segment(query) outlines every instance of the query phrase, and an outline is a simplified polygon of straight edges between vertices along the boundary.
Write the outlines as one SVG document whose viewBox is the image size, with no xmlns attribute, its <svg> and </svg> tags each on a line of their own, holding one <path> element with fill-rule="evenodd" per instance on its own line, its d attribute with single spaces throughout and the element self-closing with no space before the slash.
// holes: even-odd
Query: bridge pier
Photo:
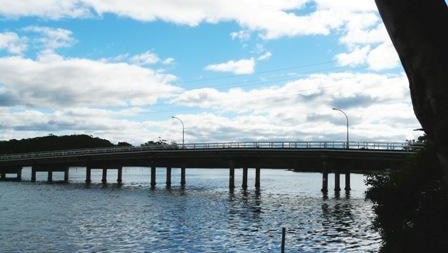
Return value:
<svg viewBox="0 0 448 253">
<path fill-rule="evenodd" d="M 185 167 L 182 167 L 181 170 L 181 179 L 180 181 L 181 187 L 185 187 L 186 183 L 186 171 Z"/>
<path fill-rule="evenodd" d="M 50 183 L 53 181 L 53 172 L 54 171 L 50 170 L 48 172 L 47 178 L 47 182 Z"/>
<path fill-rule="evenodd" d="M 151 188 L 154 188 L 156 185 L 156 168 L 157 167 L 153 166 L 151 168 L 151 178 L 150 185 L 151 183 Z"/>
<path fill-rule="evenodd" d="M 248 169 L 249 168 L 245 167 L 243 169 L 243 173 L 242 177 L 243 175 L 242 182 L 242 188 L 243 190 L 247 190 L 247 186 L 248 186 L 247 182 L 248 174 Z"/>
<path fill-rule="evenodd" d="M 235 170 L 232 165 L 232 167 L 229 170 L 229 189 L 232 190 L 235 188 Z"/>
<path fill-rule="evenodd" d="M 322 190 L 320 190 L 324 193 L 327 193 L 328 191 L 328 171 L 327 166 L 325 161 L 323 161 L 322 164 L 323 165 L 322 172 Z"/>
<path fill-rule="evenodd" d="M 31 169 L 31 182 L 36 182 L 36 174 L 37 172 L 35 168 L 33 166 Z"/>
<path fill-rule="evenodd" d="M 2 180 L 6 180 L 6 172 L 2 172 L 4 173 L 0 173 L 0 179 Z"/>
<path fill-rule="evenodd" d="M 335 176 L 335 180 L 334 191 L 336 192 L 340 192 L 341 188 L 340 187 L 340 173 L 337 169 L 337 171 L 335 171 L 334 176 Z"/>
<path fill-rule="evenodd" d="M 23 180 L 22 179 L 22 167 L 18 167 L 17 170 L 17 176 L 16 180 L 19 181 Z"/>
<path fill-rule="evenodd" d="M 351 190 L 350 181 L 350 170 L 348 169 L 346 169 L 345 174 L 345 191 L 349 191 Z"/>
<path fill-rule="evenodd" d="M 69 167 L 67 167 L 69 166 L 65 167 L 64 174 L 64 183 L 68 183 L 69 179 Z"/>
<path fill-rule="evenodd" d="M 101 179 L 102 184 L 106 184 L 107 182 L 107 168 L 103 168 L 102 171 L 102 181 Z"/>
<path fill-rule="evenodd" d="M 258 191 L 260 188 L 260 168 L 258 167 L 256 168 L 255 169 L 255 187 Z"/>
<path fill-rule="evenodd" d="M 92 168 L 90 167 L 86 167 L 86 177 L 85 182 L 86 184 L 90 184 L 91 182 L 91 172 Z"/>
<path fill-rule="evenodd" d="M 122 184 L 122 172 L 123 168 L 121 167 L 119 167 L 117 173 L 117 182 L 118 184 Z"/>
<path fill-rule="evenodd" d="M 171 167 L 167 167 L 166 170 L 166 187 L 169 187 L 167 188 L 171 187 L 171 175 L 172 169 Z"/>
</svg>

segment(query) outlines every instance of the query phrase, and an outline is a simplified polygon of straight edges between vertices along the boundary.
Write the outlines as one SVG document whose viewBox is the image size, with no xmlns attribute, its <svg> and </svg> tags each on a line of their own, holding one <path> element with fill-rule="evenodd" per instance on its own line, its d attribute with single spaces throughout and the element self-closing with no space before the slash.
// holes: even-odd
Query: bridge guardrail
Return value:
<svg viewBox="0 0 448 253">
<path fill-rule="evenodd" d="M 347 143 L 342 141 L 297 141 L 293 142 L 234 142 L 212 143 L 200 143 L 174 144 L 162 144 L 149 146 L 131 147 L 118 147 L 68 150 L 51 151 L 17 154 L 0 155 L 0 162 L 4 161 L 34 159 L 39 159 L 71 156 L 114 153 L 132 152 L 168 150 L 202 150 L 225 149 L 335 149 L 342 150 L 347 149 Z M 349 142 L 349 150 L 358 150 L 397 151 L 414 152 L 422 148 L 422 144 L 406 142 Z"/>
</svg>

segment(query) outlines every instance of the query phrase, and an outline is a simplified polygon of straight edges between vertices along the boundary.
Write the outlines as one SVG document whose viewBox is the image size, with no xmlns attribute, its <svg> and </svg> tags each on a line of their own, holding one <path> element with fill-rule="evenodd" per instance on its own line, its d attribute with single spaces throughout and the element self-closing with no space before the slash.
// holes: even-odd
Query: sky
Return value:
<svg viewBox="0 0 448 253">
<path fill-rule="evenodd" d="M 185 142 L 276 141 L 344 141 L 346 134 L 346 119 L 342 113 L 331 108 L 339 108 L 349 116 L 351 141 L 403 141 L 417 137 L 422 133 L 414 130 L 421 127 L 414 115 L 406 76 L 376 8 L 374 0 L 233 0 L 113 0 L 0 0 L 0 140 L 18 139 L 50 135 L 85 134 L 108 139 L 114 142 L 124 141 L 137 145 L 147 141 L 163 139 L 169 142 L 182 143 L 182 126 L 175 116 L 183 121 L 185 128 Z"/>
</svg>

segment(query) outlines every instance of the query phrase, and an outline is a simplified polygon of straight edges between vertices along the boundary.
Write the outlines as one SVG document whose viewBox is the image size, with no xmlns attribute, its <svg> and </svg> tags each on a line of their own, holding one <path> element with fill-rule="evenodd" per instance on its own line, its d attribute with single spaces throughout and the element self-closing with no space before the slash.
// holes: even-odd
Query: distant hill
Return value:
<svg viewBox="0 0 448 253">
<path fill-rule="evenodd" d="M 123 142 L 118 143 L 118 145 L 115 145 L 108 140 L 90 136 L 86 135 L 77 135 L 61 136 L 49 135 L 49 136 L 24 139 L 18 140 L 14 139 L 7 141 L 0 141 L 0 154 L 24 153 L 31 152 L 63 150 L 71 149 L 88 148 L 112 147 L 115 146 L 131 146 L 130 144 Z"/>
</svg>

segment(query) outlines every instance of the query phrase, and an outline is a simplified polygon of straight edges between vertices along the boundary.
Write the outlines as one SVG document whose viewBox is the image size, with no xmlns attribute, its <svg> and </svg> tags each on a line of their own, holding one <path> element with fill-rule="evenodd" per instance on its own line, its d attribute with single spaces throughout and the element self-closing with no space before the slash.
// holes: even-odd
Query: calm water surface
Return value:
<svg viewBox="0 0 448 253">
<path fill-rule="evenodd" d="M 231 194 L 228 189 L 228 170 L 187 169 L 187 186 L 182 190 L 178 184 L 180 171 L 173 169 L 173 185 L 171 189 L 164 188 L 164 170 L 158 169 L 158 184 L 155 190 L 149 190 L 149 168 L 128 168 L 123 171 L 124 186 L 93 184 L 87 186 L 83 184 L 85 169 L 70 168 L 70 184 L 45 183 L 46 173 L 38 173 L 38 183 L 0 182 L 0 252 L 280 252 L 281 227 L 287 227 L 286 252 L 377 252 L 381 242 L 379 234 L 372 229 L 372 204 L 364 199 L 365 186 L 361 175 L 352 175 L 352 190 L 349 197 L 342 192 L 340 197 L 331 191 L 326 198 L 320 193 L 321 183 L 321 173 L 299 173 L 283 170 L 261 170 L 261 191 L 257 193 L 254 188 L 254 170 L 249 170 L 249 189 L 246 193 L 237 189 Z M 93 182 L 101 182 L 100 170 L 92 173 Z M 107 179 L 112 182 L 116 180 L 116 174 L 110 171 Z M 236 184 L 240 186 L 241 172 L 236 170 Z M 25 180 L 30 178 L 30 170 L 24 169 L 23 176 Z M 63 179 L 63 174 L 53 173 L 54 180 Z M 330 174 L 330 189 L 333 178 Z"/>
</svg>

